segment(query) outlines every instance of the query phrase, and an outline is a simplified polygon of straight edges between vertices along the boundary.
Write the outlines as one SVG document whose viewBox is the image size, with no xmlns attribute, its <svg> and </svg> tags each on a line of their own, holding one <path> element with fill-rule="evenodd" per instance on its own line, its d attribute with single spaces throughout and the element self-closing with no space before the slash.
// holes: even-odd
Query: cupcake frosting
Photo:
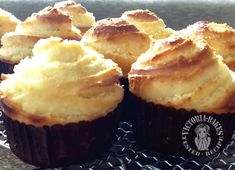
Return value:
<svg viewBox="0 0 235 170">
<path fill-rule="evenodd" d="M 71 122 L 90 121 L 105 116 L 110 112 L 114 110 L 121 101 L 123 97 L 123 89 L 118 83 L 118 79 L 122 76 L 120 68 L 115 63 L 108 59 L 104 59 L 102 55 L 76 41 L 63 40 L 59 38 L 51 38 L 47 39 L 42 39 L 37 42 L 33 50 L 34 57 L 23 59 L 14 69 L 15 73 L 10 75 L 2 75 L 3 80 L 0 88 L 0 92 L 3 104 L 12 109 L 9 116 L 13 119 L 37 126 L 73 123 Z"/>
<path fill-rule="evenodd" d="M 3 45 L 0 49 L 0 60 L 10 64 L 14 64 L 18 63 L 21 59 L 27 56 L 32 56 L 32 50 L 34 45 L 39 39 L 39 37 L 34 36 L 24 35 L 18 34 L 14 32 L 8 32 L 10 33 L 6 33 L 2 38 L 1 41 Z"/>
<path fill-rule="evenodd" d="M 230 69 L 235 70 L 235 31 L 232 27 L 227 24 L 220 24 L 212 22 L 204 21 L 199 21 L 194 24 L 189 26 L 185 29 L 181 30 L 180 32 L 182 35 L 196 39 L 204 39 L 210 46 L 214 48 L 217 53 L 223 57 L 224 61 L 229 67 Z"/>
<path fill-rule="evenodd" d="M 178 109 L 182 108 L 188 110 L 195 110 L 199 112 L 215 112 L 213 113 L 221 114 L 235 111 L 235 103 L 233 102 L 235 97 L 235 78 L 234 72 L 230 71 L 228 67 L 222 62 L 222 58 L 218 55 L 202 40 L 193 40 L 177 36 L 173 36 L 162 40 L 155 41 L 152 47 L 133 64 L 131 71 L 129 75 L 130 90 L 135 94 L 148 102 L 151 102 L 173 108 Z"/>
<path fill-rule="evenodd" d="M 140 30 L 145 32 L 149 35 L 155 39 L 160 39 L 165 38 L 169 36 L 174 33 L 174 30 L 170 29 L 171 28 L 166 28 L 166 26 L 163 20 L 160 18 L 154 13 L 148 10 L 145 10 L 139 9 L 137 10 L 127 11 L 122 14 L 122 18 L 127 21 L 134 25 Z"/>
<path fill-rule="evenodd" d="M 44 38 L 48 38 L 52 36 L 56 36 L 65 39 L 69 39 L 80 40 L 81 36 L 80 32 L 74 25 L 73 27 L 72 21 L 68 15 L 57 9 L 51 7 L 47 7 L 41 11 L 33 14 L 24 21 L 17 25 L 15 32 L 8 33 L 3 36 L 1 41 L 3 45 L 0 50 L 0 59 L 9 63 L 17 63 L 23 58 L 27 56 L 32 56 L 32 49 L 34 45 L 39 39 Z"/>
<path fill-rule="evenodd" d="M 124 76 L 127 77 L 127 74 L 130 70 L 132 62 L 135 62 L 139 55 L 146 51 L 150 47 L 151 41 L 150 37 L 145 33 L 140 31 L 133 25 L 122 19 L 118 18 L 109 18 L 98 21 L 91 29 L 89 29 L 83 37 L 82 41 L 85 45 L 93 48 L 102 54 L 107 58 L 111 59 L 119 65 L 122 69 Z"/>
<path fill-rule="evenodd" d="M 29 17 L 23 22 L 16 27 L 16 32 L 19 34 L 37 36 L 44 38 L 44 37 L 53 36 L 57 36 L 66 39 L 71 39 L 80 40 L 81 36 L 80 31 L 76 29 L 72 23 L 72 21 L 68 15 L 59 10 L 55 8 L 49 7 L 48 7 L 38 12 Z"/>
<path fill-rule="evenodd" d="M 14 31 L 18 23 L 19 25 L 20 21 L 21 20 L 19 20 L 14 16 L 10 13 L 0 8 L 0 39 L 5 33 L 9 32 Z"/>
<path fill-rule="evenodd" d="M 77 28 L 81 30 L 82 33 L 86 32 L 95 22 L 95 18 L 92 13 L 88 12 L 87 9 L 80 4 L 77 4 L 73 1 L 72 1 L 68 0 L 70 1 L 65 1 L 56 3 L 54 6 L 54 7 L 59 9 L 61 10 L 71 17 L 73 23 Z"/>
</svg>

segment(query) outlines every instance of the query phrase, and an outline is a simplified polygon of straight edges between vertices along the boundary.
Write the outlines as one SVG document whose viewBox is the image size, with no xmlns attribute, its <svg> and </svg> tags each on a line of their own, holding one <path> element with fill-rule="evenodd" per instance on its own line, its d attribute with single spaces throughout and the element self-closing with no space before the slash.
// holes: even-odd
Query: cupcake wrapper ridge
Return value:
<svg viewBox="0 0 235 170">
<path fill-rule="evenodd" d="M 13 153 L 25 162 L 40 167 L 59 167 L 68 165 L 72 164 L 81 163 L 94 158 L 100 155 L 106 151 L 110 146 L 114 135 L 118 125 L 119 115 L 119 108 L 110 113 L 106 116 L 95 120 L 90 122 L 86 121 L 77 123 L 72 123 L 64 125 L 57 125 L 40 127 L 36 127 L 32 125 L 27 125 L 18 121 L 13 120 L 4 114 L 4 122 L 6 130 L 8 142 Z"/>
<path fill-rule="evenodd" d="M 134 113 L 133 122 L 133 128 L 136 139 L 138 143 L 151 150 L 155 152 L 159 152 L 168 154 L 172 154 L 190 156 L 205 156 L 212 155 L 219 152 L 229 144 L 232 138 L 234 132 L 235 120 L 235 114 L 231 113 L 219 115 L 211 113 L 199 113 L 195 110 L 189 111 L 182 109 L 176 109 L 154 104 L 152 103 L 148 103 L 141 99 L 135 96 L 136 108 Z"/>
<path fill-rule="evenodd" d="M 0 76 L 2 73 L 7 74 L 13 73 L 13 69 L 15 65 L 14 64 L 10 64 L 2 61 L 0 61 Z"/>
</svg>

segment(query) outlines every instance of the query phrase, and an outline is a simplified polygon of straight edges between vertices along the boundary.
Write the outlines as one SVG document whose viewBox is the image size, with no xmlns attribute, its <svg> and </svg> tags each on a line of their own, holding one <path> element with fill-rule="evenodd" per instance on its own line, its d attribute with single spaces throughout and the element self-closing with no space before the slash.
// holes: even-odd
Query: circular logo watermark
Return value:
<svg viewBox="0 0 235 170">
<path fill-rule="evenodd" d="M 184 146 L 188 152 L 196 156 L 206 156 L 211 155 L 217 152 L 221 147 L 224 139 L 223 136 L 223 129 L 219 121 L 217 120 L 213 117 L 209 115 L 196 115 L 187 120 L 187 121 L 184 125 L 184 126 L 182 130 L 182 141 Z"/>
</svg>

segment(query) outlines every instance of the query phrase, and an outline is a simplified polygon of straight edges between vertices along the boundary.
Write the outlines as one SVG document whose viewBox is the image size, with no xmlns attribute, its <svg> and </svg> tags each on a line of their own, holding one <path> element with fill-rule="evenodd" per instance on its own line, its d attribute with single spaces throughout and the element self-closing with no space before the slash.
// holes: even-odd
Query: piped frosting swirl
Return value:
<svg viewBox="0 0 235 170">
<path fill-rule="evenodd" d="M 199 112 L 213 112 L 219 114 L 231 112 L 235 112 L 235 103 L 233 102 L 235 98 L 235 73 L 229 70 L 229 68 L 222 62 L 222 58 L 218 55 L 202 40 L 192 40 L 187 38 L 183 38 L 179 36 L 174 36 L 161 40 L 155 41 L 152 47 L 133 64 L 129 77 L 130 90 L 135 94 L 148 102 L 152 102 L 158 104 L 178 109 L 183 108 L 187 110 L 192 110 L 194 109 Z"/>
<path fill-rule="evenodd" d="M 138 30 L 135 26 L 120 18 L 109 18 L 98 21 L 91 29 L 90 28 L 82 38 L 82 42 L 87 46 L 89 46 L 96 50 L 102 54 L 107 58 L 111 59 L 119 65 L 122 69 L 124 76 L 127 77 L 127 73 L 130 72 L 131 64 L 135 62 L 139 55 L 146 51 L 150 47 L 151 41 L 150 37 L 145 33 Z"/>
<path fill-rule="evenodd" d="M 115 63 L 108 59 L 104 59 L 102 55 L 76 41 L 63 40 L 59 38 L 50 38 L 48 39 L 42 39 L 37 42 L 33 50 L 34 57 L 23 59 L 14 69 L 15 73 L 10 75 L 4 75 L 1 85 L 0 92 L 3 103 L 9 106 L 12 110 L 9 116 L 13 119 L 37 126 L 60 124 L 64 124 L 83 121 L 90 121 L 105 116 L 110 112 L 114 110 L 121 101 L 123 97 L 123 89 L 118 83 L 118 79 L 122 76 L 120 68 Z"/>
<path fill-rule="evenodd" d="M 47 7 L 41 11 L 33 14 L 24 21 L 17 25 L 15 32 L 11 32 L 6 34 L 2 37 L 2 46 L 0 50 L 0 59 L 9 63 L 13 63 L 15 64 L 19 62 L 23 58 L 27 56 L 32 56 L 32 49 L 34 45 L 39 39 L 44 38 L 48 38 L 52 36 L 60 37 L 64 39 L 69 39 L 80 40 L 81 36 L 80 32 L 74 25 L 73 27 L 72 21 L 68 15 L 57 9 L 51 7 Z"/>
<path fill-rule="evenodd" d="M 20 21 L 21 20 L 18 20 L 15 16 L 8 12 L 0 8 L 0 39 L 5 33 L 9 32 L 14 31 L 18 23 L 19 25 Z"/>
<path fill-rule="evenodd" d="M 164 19 L 159 18 L 156 14 L 148 10 L 137 9 L 139 10 L 135 10 L 127 11 L 122 14 L 122 18 L 128 22 L 135 25 L 138 29 L 145 32 L 149 35 L 155 39 L 160 39 L 165 38 L 175 33 L 175 31 L 174 30 L 170 28 L 166 28 L 166 26 L 163 20 Z"/>
<path fill-rule="evenodd" d="M 73 24 L 74 25 L 83 33 L 85 33 L 95 22 L 95 18 L 92 13 L 88 12 L 87 9 L 80 4 L 76 4 L 74 1 L 68 0 L 70 1 L 65 1 L 59 2 L 54 5 L 54 7 L 59 9 L 61 10 L 71 17 Z"/>
<path fill-rule="evenodd" d="M 215 49 L 216 53 L 222 56 L 224 60 L 224 61 L 229 67 L 231 69 L 235 72 L 235 31 L 232 27 L 227 24 L 220 24 L 212 22 L 204 21 L 199 21 L 194 24 L 189 26 L 185 29 L 181 30 L 179 33 L 187 37 L 190 37 L 194 39 L 202 39 L 206 41 L 209 45 Z"/>
</svg>

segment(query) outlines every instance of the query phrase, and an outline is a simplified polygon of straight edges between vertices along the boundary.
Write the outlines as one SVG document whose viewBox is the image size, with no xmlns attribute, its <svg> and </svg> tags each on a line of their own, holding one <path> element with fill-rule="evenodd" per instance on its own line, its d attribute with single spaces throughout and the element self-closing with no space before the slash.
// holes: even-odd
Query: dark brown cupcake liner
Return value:
<svg viewBox="0 0 235 170">
<path fill-rule="evenodd" d="M 61 167 L 66 166 L 72 164 L 76 164 L 88 161 L 97 157 L 103 153 L 108 150 L 112 142 L 113 137 L 117 128 L 119 120 L 119 107 L 110 113 L 106 116 L 95 120 L 90 122 L 86 121 L 77 123 L 72 123 L 65 125 L 57 125 L 40 127 L 36 127 L 32 125 L 27 125 L 18 121 L 13 120 L 4 113 L 4 124 L 6 129 L 7 139 L 11 149 L 13 153 L 25 162 L 39 167 Z"/>
<path fill-rule="evenodd" d="M 235 127 L 235 113 L 231 113 L 219 115 L 214 113 L 199 113 L 195 110 L 189 111 L 182 109 L 176 109 L 154 104 L 152 103 L 148 103 L 141 99 L 137 97 L 134 98 L 136 104 L 135 105 L 136 107 L 133 115 L 133 128 L 134 134 L 138 143 L 151 150 L 158 153 L 171 154 L 187 156 L 204 156 L 213 155 L 219 152 L 224 148 L 231 142 Z M 200 136 L 199 133 L 204 133 Z"/>
<path fill-rule="evenodd" d="M 7 74 L 13 73 L 13 69 L 15 65 L 16 64 L 11 64 L 1 61 L 0 62 L 0 76 L 2 73 Z"/>
<path fill-rule="evenodd" d="M 120 80 L 120 84 L 123 85 L 125 91 L 124 96 L 122 103 L 122 108 L 123 108 L 122 112 L 121 117 L 120 119 L 124 121 L 130 121 L 132 120 L 132 116 L 134 108 L 133 99 L 132 101 L 133 95 L 129 90 L 129 83 L 127 78 L 121 78 Z"/>
</svg>

